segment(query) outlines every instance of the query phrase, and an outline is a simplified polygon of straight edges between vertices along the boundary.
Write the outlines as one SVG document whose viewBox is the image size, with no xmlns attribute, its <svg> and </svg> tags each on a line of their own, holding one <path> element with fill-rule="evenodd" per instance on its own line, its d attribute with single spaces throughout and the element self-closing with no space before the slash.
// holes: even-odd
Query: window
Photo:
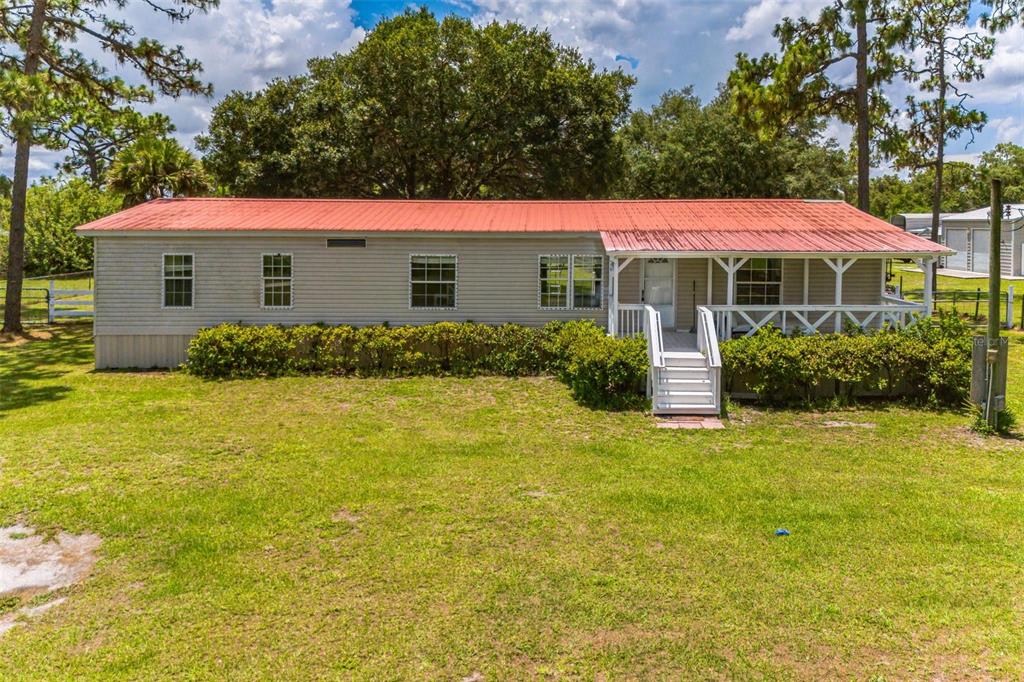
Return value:
<svg viewBox="0 0 1024 682">
<path fill-rule="evenodd" d="M 366 248 L 366 242 L 365 238 L 328 238 L 325 245 L 329 248 Z"/>
<path fill-rule="evenodd" d="M 541 308 L 568 308 L 568 294 L 570 278 L 570 257 L 558 255 L 541 255 L 539 259 L 539 295 Z"/>
<path fill-rule="evenodd" d="M 777 305 L 781 303 L 782 259 L 751 258 L 740 268 L 736 275 L 736 304 L 741 305 Z"/>
<path fill-rule="evenodd" d="M 410 255 L 410 308 L 453 309 L 457 307 L 457 255 Z"/>
<path fill-rule="evenodd" d="M 162 307 L 167 308 L 191 308 L 193 304 L 193 281 L 194 277 L 193 262 L 193 254 L 163 254 L 163 300 Z"/>
<path fill-rule="evenodd" d="M 292 254 L 262 254 L 262 308 L 288 308 L 292 306 Z"/>
<path fill-rule="evenodd" d="M 540 255 L 539 260 L 539 308 L 560 309 L 595 309 L 602 307 L 603 287 L 603 257 L 595 255 Z"/>
<path fill-rule="evenodd" d="M 602 300 L 602 286 L 603 260 L 602 256 L 584 255 L 575 255 L 573 259 L 572 275 L 573 287 L 573 307 L 578 309 L 593 308 L 600 308 Z"/>
</svg>

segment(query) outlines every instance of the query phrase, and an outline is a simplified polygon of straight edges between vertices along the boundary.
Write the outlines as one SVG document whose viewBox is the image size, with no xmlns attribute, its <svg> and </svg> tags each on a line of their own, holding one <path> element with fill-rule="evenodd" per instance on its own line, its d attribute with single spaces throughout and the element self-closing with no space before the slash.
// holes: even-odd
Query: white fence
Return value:
<svg viewBox="0 0 1024 682">
<path fill-rule="evenodd" d="M 56 280 L 49 280 L 47 300 L 48 308 L 48 320 L 51 324 L 60 318 L 70 318 L 93 317 L 95 312 L 94 303 L 94 289 L 64 289 L 56 287 Z"/>
</svg>

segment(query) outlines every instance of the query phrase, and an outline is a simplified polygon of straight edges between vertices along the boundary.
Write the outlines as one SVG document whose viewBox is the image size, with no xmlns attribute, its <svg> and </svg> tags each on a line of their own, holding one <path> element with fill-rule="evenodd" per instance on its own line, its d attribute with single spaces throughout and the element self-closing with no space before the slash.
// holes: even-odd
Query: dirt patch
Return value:
<svg viewBox="0 0 1024 682">
<path fill-rule="evenodd" d="M 871 429 L 876 428 L 876 424 L 872 422 L 858 422 L 835 420 L 831 420 L 829 421 L 825 421 L 821 424 L 823 428 L 841 428 L 850 427 L 867 428 Z"/>
<path fill-rule="evenodd" d="M 53 338 L 52 332 L 44 330 L 33 330 L 12 334 L 0 334 L 0 345 L 9 346 L 19 346 L 31 341 L 40 341 L 49 340 Z"/>
<path fill-rule="evenodd" d="M 335 512 L 331 517 L 332 521 L 339 523 L 347 523 L 356 526 L 361 520 L 361 516 L 347 509 L 342 508 Z"/>
<path fill-rule="evenodd" d="M 23 525 L 0 528 L 0 598 L 17 599 L 17 604 L 0 618 L 0 635 L 22 620 L 35 617 L 64 601 L 63 597 L 39 603 L 39 598 L 77 583 L 86 577 L 96 560 L 95 552 L 100 544 L 100 537 L 91 534 L 75 535 L 63 532 L 44 536 Z"/>
</svg>

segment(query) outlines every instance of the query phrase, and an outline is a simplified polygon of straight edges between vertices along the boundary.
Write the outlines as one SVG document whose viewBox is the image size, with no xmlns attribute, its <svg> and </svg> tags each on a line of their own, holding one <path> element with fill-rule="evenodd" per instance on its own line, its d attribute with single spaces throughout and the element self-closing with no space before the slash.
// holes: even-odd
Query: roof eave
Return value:
<svg viewBox="0 0 1024 682">
<path fill-rule="evenodd" d="M 931 251 L 769 251 L 699 251 L 623 250 L 605 247 L 608 255 L 617 257 L 650 258 L 664 257 L 681 258 L 735 257 L 746 258 L 768 257 L 789 258 L 923 258 L 953 255 L 955 251 L 947 249 Z"/>
</svg>

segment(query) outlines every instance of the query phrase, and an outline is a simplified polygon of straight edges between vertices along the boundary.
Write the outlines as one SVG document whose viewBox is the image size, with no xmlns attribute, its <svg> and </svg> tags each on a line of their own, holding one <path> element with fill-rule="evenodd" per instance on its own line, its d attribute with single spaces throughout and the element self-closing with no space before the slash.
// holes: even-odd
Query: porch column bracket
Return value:
<svg viewBox="0 0 1024 682">
<path fill-rule="evenodd" d="M 835 305 L 842 305 L 842 296 L 843 274 L 856 262 L 856 258 L 841 258 L 825 258 L 822 260 L 835 272 Z M 835 314 L 835 333 L 841 332 L 842 326 L 843 314 L 838 312 Z"/>
</svg>

